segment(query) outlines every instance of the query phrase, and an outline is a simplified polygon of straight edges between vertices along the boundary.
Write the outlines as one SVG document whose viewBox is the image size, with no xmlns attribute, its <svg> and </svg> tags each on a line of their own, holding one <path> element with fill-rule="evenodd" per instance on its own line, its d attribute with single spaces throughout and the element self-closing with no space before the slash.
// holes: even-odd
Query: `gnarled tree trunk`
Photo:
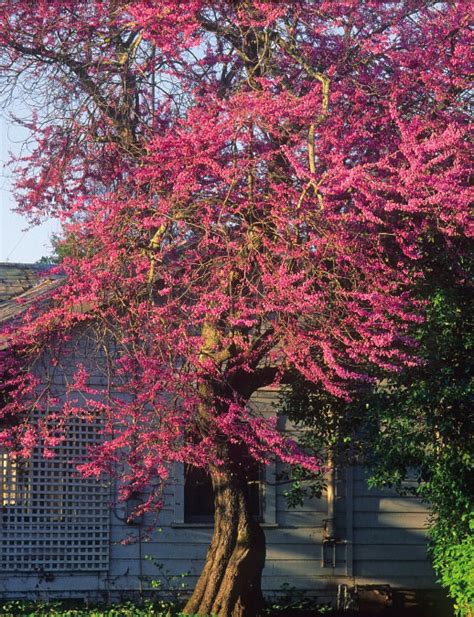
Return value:
<svg viewBox="0 0 474 617">
<path fill-rule="evenodd" d="M 265 537 L 262 529 L 249 513 L 245 487 L 245 479 L 241 470 L 236 470 L 231 464 L 223 468 L 210 469 L 215 498 L 214 533 L 207 555 L 205 565 L 193 593 L 184 610 L 184 614 L 215 615 L 222 617 L 255 617 L 260 614 L 262 606 L 261 575 L 265 560 Z"/>
</svg>

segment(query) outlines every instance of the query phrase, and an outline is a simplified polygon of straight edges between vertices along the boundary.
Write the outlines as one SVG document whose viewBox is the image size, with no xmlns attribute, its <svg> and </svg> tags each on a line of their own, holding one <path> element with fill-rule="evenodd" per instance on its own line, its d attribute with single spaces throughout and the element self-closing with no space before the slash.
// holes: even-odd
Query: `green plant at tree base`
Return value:
<svg viewBox="0 0 474 617">
<path fill-rule="evenodd" d="M 148 575 L 143 577 L 144 582 L 148 584 L 155 593 L 164 591 L 165 598 L 155 599 L 155 605 L 158 601 L 162 610 L 170 610 L 174 607 L 179 606 L 183 606 L 189 594 L 189 586 L 186 579 L 190 576 L 190 572 L 186 571 L 175 575 L 165 568 L 164 564 L 154 557 L 146 554 L 144 559 L 150 562 L 156 567 L 157 571 L 156 575 Z"/>
<path fill-rule="evenodd" d="M 435 241 L 424 248 L 425 278 L 419 288 L 419 298 L 427 303 L 424 323 L 414 328 L 413 334 L 418 341 L 421 363 L 416 367 L 396 373 L 374 375 L 377 385 L 354 390 L 353 401 L 349 404 L 315 389 L 310 390 L 301 384 L 287 391 L 283 397 L 284 409 L 291 419 L 308 428 L 307 444 L 330 456 L 337 466 L 362 460 L 369 469 L 369 486 L 392 486 L 404 493 L 404 482 L 414 475 L 417 481 L 413 492 L 431 505 L 430 552 L 439 580 L 453 600 L 456 614 L 468 617 L 474 616 L 474 495 L 473 470 L 474 466 L 472 409 L 473 405 L 472 353 L 474 345 L 472 275 L 472 245 L 453 246 L 451 255 L 437 255 Z M 296 500 L 304 485 L 296 486 L 291 499 Z"/>
</svg>

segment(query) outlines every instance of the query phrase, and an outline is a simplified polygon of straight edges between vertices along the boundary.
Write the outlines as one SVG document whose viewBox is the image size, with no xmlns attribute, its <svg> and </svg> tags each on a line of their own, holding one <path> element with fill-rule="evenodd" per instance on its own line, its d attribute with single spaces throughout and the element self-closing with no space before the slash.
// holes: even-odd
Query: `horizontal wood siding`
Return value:
<svg viewBox="0 0 474 617">
<path fill-rule="evenodd" d="M 375 584 L 374 581 L 382 581 L 395 587 L 422 588 L 435 588 L 435 578 L 427 552 L 427 528 L 429 513 L 426 505 L 414 496 L 401 497 L 394 490 L 368 489 L 365 470 L 358 466 L 354 471 L 353 523 L 354 527 L 354 576 L 358 584 Z"/>
<path fill-rule="evenodd" d="M 278 592 L 286 584 L 315 593 L 322 597 L 335 594 L 338 584 L 386 584 L 411 588 L 434 587 L 434 578 L 426 553 L 426 507 L 413 497 L 400 497 L 393 491 L 369 490 L 362 469 L 356 468 L 353 477 L 342 472 L 336 475 L 335 509 L 337 543 L 323 545 L 327 506 L 326 498 L 307 500 L 298 508 L 288 509 L 285 496 L 288 485 L 277 485 L 275 507 L 276 525 L 265 528 L 267 559 L 263 577 L 263 587 L 268 592 Z M 110 565 L 108 573 L 71 576 L 57 573 L 51 581 L 43 574 L 4 576 L 0 578 L 0 592 L 4 597 L 36 594 L 67 597 L 124 594 L 149 588 L 152 580 L 161 579 L 163 586 L 185 582 L 191 590 L 202 567 L 212 532 L 210 527 L 176 526 L 172 482 L 165 491 L 165 506 L 148 538 L 143 530 L 154 521 L 148 514 L 141 525 L 126 523 L 127 513 L 124 504 L 111 504 L 110 509 Z M 265 390 L 258 393 L 253 402 L 260 412 L 267 415 L 274 414 L 275 391 Z M 70 364 L 55 372 L 54 381 L 59 396 L 74 372 Z M 106 383 L 96 361 L 92 367 L 92 382 L 99 387 Z M 86 339 L 76 345 L 77 357 L 88 356 L 90 343 Z M 346 496 L 350 487 L 353 495 L 348 501 Z M 334 547 L 335 567 L 330 558 Z M 347 507 L 352 509 L 352 516 L 347 517 Z M 135 543 L 122 543 L 132 538 Z M 178 578 L 187 571 L 188 577 Z"/>
</svg>

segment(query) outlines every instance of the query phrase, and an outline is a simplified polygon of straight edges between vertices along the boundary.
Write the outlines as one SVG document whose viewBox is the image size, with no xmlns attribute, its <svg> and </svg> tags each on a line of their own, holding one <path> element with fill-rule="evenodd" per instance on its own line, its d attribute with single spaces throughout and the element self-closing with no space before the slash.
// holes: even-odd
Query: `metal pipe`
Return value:
<svg viewBox="0 0 474 617">
<path fill-rule="evenodd" d="M 326 488 L 327 496 L 327 514 L 324 537 L 325 541 L 335 540 L 336 536 L 335 507 L 336 477 L 332 456 L 328 460 L 329 469 L 327 475 L 327 484 Z"/>
</svg>

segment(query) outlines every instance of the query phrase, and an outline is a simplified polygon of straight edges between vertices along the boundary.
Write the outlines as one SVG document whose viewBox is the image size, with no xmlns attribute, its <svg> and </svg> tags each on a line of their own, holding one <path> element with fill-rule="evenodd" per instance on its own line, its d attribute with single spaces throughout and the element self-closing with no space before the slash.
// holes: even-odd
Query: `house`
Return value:
<svg viewBox="0 0 474 617">
<path fill-rule="evenodd" d="M 160 580 L 164 588 L 185 582 L 191 589 L 200 570 L 212 532 L 212 504 L 205 478 L 197 472 L 186 473 L 182 466 L 176 465 L 165 495 L 165 506 L 160 516 L 158 528 L 148 537 L 149 514 L 129 524 L 128 516 L 142 497 L 137 494 L 130 502 L 118 503 L 114 496 L 114 484 L 78 477 L 73 460 L 85 453 L 86 446 L 99 440 L 97 426 L 77 420 L 70 428 L 67 442 L 59 447 L 54 458 L 43 459 L 40 446 L 29 463 L 19 463 L 5 451 L 0 451 L 0 597 L 118 599 L 149 590 L 153 580 Z M 257 468 L 251 483 L 253 507 L 265 530 L 268 554 L 262 582 L 266 593 L 278 593 L 287 584 L 317 596 L 320 602 L 338 600 L 340 606 L 347 606 L 353 589 L 357 586 L 360 600 L 372 597 L 401 603 L 411 601 L 420 591 L 431 592 L 437 589 L 434 574 L 426 553 L 427 508 L 416 498 L 400 496 L 388 490 L 369 490 L 362 467 L 337 470 L 328 476 L 328 491 L 319 499 L 313 499 L 294 509 L 287 508 L 283 487 L 276 483 L 279 467 L 269 466 L 263 472 Z M 53 277 L 40 277 L 42 268 L 20 264 L 1 264 L 0 269 L 0 322 L 12 320 L 42 294 L 59 283 Z M 70 357 L 71 363 L 92 358 L 87 332 L 83 332 Z M 264 389 L 257 392 L 252 401 L 265 413 L 271 413 L 276 391 Z M 65 388 L 65 369 L 45 366 L 59 393 Z"/>
</svg>

